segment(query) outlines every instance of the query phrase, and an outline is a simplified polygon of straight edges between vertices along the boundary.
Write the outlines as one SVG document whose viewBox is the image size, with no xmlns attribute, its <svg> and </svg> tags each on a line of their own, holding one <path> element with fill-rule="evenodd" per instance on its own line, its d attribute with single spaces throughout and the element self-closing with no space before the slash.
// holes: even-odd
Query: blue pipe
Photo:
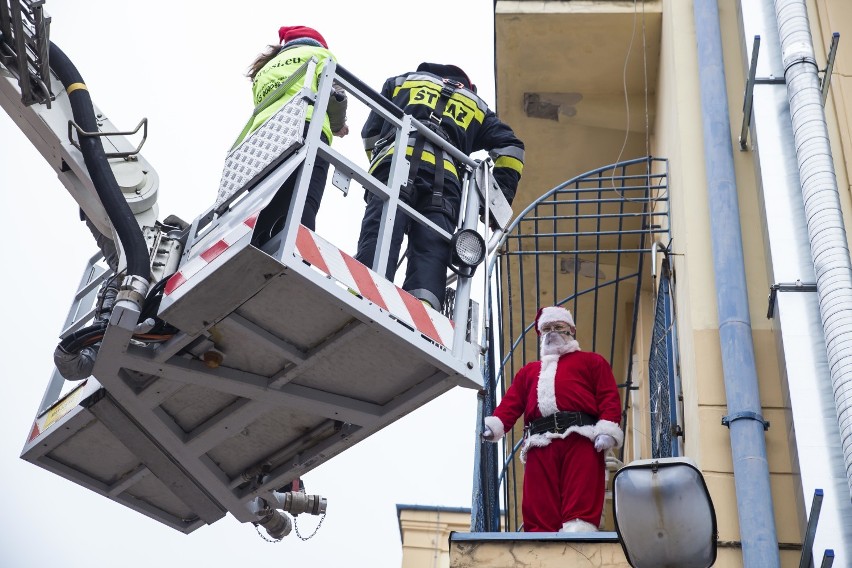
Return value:
<svg viewBox="0 0 852 568">
<path fill-rule="evenodd" d="M 725 422 L 729 426 L 740 533 L 744 566 L 768 568 L 780 566 L 764 431 L 751 331 L 737 193 L 719 16 L 717 0 L 693 0 L 698 57 L 704 152 L 716 290 L 721 352 L 728 413 Z"/>
</svg>

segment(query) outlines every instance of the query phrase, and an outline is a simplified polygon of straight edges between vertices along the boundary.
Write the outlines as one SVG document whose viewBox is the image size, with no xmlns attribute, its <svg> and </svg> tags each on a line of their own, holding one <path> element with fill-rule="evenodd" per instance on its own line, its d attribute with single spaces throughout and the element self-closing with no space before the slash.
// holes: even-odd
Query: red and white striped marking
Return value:
<svg viewBox="0 0 852 568">
<path fill-rule="evenodd" d="M 453 323 L 442 314 L 425 306 L 416 298 L 366 267 L 300 224 L 297 235 L 296 253 L 314 267 L 342 283 L 355 292 L 391 314 L 404 323 L 445 347 L 453 345 Z M 170 278 L 164 289 L 164 296 L 172 293 L 225 251 L 253 230 L 259 212 L 256 212 L 227 234 L 190 261 Z"/>
<path fill-rule="evenodd" d="M 169 295 L 191 278 L 230 247 L 252 231 L 256 223 L 259 211 L 254 213 L 219 240 L 205 250 L 199 255 L 191 260 L 177 272 L 171 276 L 164 289 L 164 295 Z"/>
<path fill-rule="evenodd" d="M 385 310 L 407 325 L 417 330 L 431 339 L 446 347 L 452 345 L 453 337 L 453 323 L 442 314 L 423 305 L 421 301 L 382 277 L 303 226 L 299 226 L 295 250 L 303 259 L 321 271 L 347 286 L 358 294 Z"/>
</svg>

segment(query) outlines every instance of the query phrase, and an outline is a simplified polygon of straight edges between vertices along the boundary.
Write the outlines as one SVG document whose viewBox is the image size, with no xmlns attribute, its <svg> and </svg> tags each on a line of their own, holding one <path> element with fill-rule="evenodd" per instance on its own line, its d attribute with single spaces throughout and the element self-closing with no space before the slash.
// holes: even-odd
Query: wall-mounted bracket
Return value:
<svg viewBox="0 0 852 568">
<path fill-rule="evenodd" d="M 817 288 L 816 284 L 807 284 L 803 283 L 798 279 L 794 284 L 774 284 L 770 286 L 770 292 L 768 300 L 768 304 L 767 319 L 772 319 L 774 316 L 777 292 L 816 292 Z"/>
<path fill-rule="evenodd" d="M 741 151 L 747 150 L 747 144 L 748 130 L 750 125 L 753 107 L 753 92 L 755 84 L 784 84 L 786 80 L 782 77 L 776 77 L 772 75 L 765 78 L 756 78 L 756 70 L 760 44 L 760 35 L 755 35 L 754 39 L 752 53 L 746 87 L 744 96 L 743 111 L 743 117 L 739 141 Z"/>
<path fill-rule="evenodd" d="M 839 42 L 839 33 L 835 31 L 832 35 L 832 39 L 828 54 L 826 67 L 823 73 L 820 89 L 821 93 L 821 101 L 824 107 L 831 81 L 831 76 L 833 69 L 834 63 Z"/>
<path fill-rule="evenodd" d="M 756 78 L 756 71 L 760 42 L 760 35 L 754 36 L 752 53 L 744 96 L 743 111 L 743 117 L 739 139 L 740 151 L 748 150 L 747 140 L 753 107 L 753 92 L 755 84 L 783 84 L 787 81 L 782 77 L 771 76 L 763 78 Z M 822 104 L 824 105 L 830 85 L 832 72 L 839 42 L 839 33 L 833 32 L 828 54 L 826 67 L 823 71 L 823 76 L 820 87 Z"/>
<path fill-rule="evenodd" d="M 808 517 L 807 526 L 800 559 L 799 568 L 813 568 L 813 559 L 812 554 L 814 541 L 821 510 L 824 493 L 822 489 L 818 488 L 814 491 L 810 513 Z M 834 557 L 834 551 L 827 548 L 824 552 L 821 568 L 828 568 L 833 565 Z"/>
</svg>

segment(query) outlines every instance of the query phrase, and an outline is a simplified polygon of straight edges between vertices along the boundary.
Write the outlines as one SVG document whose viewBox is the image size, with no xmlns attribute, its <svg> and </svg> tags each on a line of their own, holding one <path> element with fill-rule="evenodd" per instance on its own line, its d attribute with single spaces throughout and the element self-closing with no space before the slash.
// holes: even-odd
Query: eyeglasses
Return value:
<svg viewBox="0 0 852 568">
<path fill-rule="evenodd" d="M 561 322 L 555 322 L 555 323 L 543 325 L 541 329 L 541 333 L 555 332 L 564 333 L 571 331 L 571 328 L 567 323 Z"/>
</svg>

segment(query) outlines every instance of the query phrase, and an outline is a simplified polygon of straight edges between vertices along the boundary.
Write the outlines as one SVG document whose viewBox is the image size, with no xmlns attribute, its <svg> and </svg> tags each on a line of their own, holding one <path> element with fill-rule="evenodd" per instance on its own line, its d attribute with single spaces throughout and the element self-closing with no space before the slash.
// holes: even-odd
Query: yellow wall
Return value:
<svg viewBox="0 0 852 568">
<path fill-rule="evenodd" d="M 677 286 L 678 324 L 685 413 L 685 451 L 702 469 L 714 502 L 719 523 L 719 538 L 723 541 L 740 541 L 729 432 L 720 422 L 727 413 L 719 336 L 711 241 L 712 220 L 707 213 L 707 193 L 700 119 L 700 99 L 692 2 L 666 0 L 663 9 L 664 24 L 655 144 L 656 153 L 669 157 L 672 192 L 672 216 Z M 721 0 L 720 11 L 734 155 L 752 332 L 763 415 L 771 424 L 766 442 L 778 537 L 781 543 L 800 543 L 799 521 L 804 512 L 795 508 L 793 471 L 787 437 L 790 428 L 789 407 L 784 401 L 774 321 L 766 318 L 767 297 L 770 285 L 763 236 L 754 165 L 754 154 L 740 151 L 736 138 L 741 127 L 745 71 L 741 54 L 735 0 Z"/>
<path fill-rule="evenodd" d="M 452 531 L 467 532 L 470 527 L 470 512 L 461 510 L 441 507 L 407 507 L 401 504 L 398 508 L 399 523 L 402 541 L 402 568 L 446 568 L 450 567 L 449 552 L 449 536 Z"/>
<path fill-rule="evenodd" d="M 847 231 L 847 239 L 852 231 L 850 197 L 852 190 L 850 186 L 850 171 L 852 163 L 852 43 L 848 40 L 852 34 L 852 2 L 841 0 L 810 0 L 808 4 L 810 20 L 818 64 L 821 68 L 825 67 L 832 35 L 835 31 L 841 35 L 831 80 L 830 93 L 825 106 L 825 110 L 836 174 Z"/>
</svg>

